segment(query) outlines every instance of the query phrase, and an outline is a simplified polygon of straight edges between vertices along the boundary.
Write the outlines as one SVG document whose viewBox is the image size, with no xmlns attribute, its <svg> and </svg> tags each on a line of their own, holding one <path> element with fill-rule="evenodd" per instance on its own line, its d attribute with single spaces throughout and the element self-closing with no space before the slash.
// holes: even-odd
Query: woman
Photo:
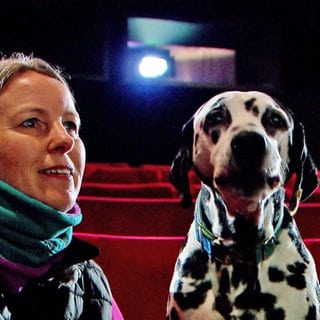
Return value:
<svg viewBox="0 0 320 320">
<path fill-rule="evenodd" d="M 123 319 L 112 298 L 108 282 L 102 270 L 92 259 L 98 255 L 98 248 L 72 237 L 73 227 L 81 222 L 82 216 L 76 201 L 80 188 L 85 166 L 85 148 L 79 135 L 80 119 L 71 90 L 60 70 L 50 65 L 44 60 L 21 54 L 17 54 L 0 60 L 0 319 L 56 319 L 89 319 Z"/>
</svg>

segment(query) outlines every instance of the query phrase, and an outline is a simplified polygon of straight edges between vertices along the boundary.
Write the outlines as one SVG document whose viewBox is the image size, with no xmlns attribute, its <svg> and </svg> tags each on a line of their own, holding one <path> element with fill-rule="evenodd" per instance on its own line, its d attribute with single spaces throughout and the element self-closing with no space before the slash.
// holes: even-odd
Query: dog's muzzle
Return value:
<svg viewBox="0 0 320 320">
<path fill-rule="evenodd" d="M 249 131 L 245 130 L 240 132 L 232 138 L 230 145 L 231 152 L 229 163 L 230 167 L 227 174 L 216 177 L 215 182 L 220 187 L 232 186 L 238 190 L 242 190 L 247 195 L 253 195 L 258 189 L 263 189 L 266 182 L 272 189 L 279 181 L 279 176 L 272 177 L 268 177 L 265 170 L 264 165 L 268 152 L 268 145 L 266 139 L 260 134 L 254 131 Z"/>
<path fill-rule="evenodd" d="M 261 168 L 264 159 L 267 151 L 267 144 L 265 138 L 261 135 L 255 132 L 251 131 L 242 131 L 234 137 L 231 141 L 231 150 L 232 152 L 231 157 L 231 161 L 235 167 L 236 167 L 240 170 L 252 170 Z"/>
</svg>

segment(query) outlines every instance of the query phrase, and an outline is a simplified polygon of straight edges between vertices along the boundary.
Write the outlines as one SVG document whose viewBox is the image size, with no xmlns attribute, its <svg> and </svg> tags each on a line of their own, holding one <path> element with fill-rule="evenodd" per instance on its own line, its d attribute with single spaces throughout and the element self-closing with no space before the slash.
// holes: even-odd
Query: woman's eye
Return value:
<svg viewBox="0 0 320 320">
<path fill-rule="evenodd" d="M 33 128 L 37 126 L 38 122 L 39 121 L 35 118 L 31 118 L 29 119 L 28 119 L 22 122 L 21 125 L 22 126 L 28 128 Z"/>
<path fill-rule="evenodd" d="M 73 121 L 68 121 L 64 122 L 64 127 L 65 127 L 67 131 L 72 131 L 77 133 L 78 131 L 78 125 Z"/>
</svg>

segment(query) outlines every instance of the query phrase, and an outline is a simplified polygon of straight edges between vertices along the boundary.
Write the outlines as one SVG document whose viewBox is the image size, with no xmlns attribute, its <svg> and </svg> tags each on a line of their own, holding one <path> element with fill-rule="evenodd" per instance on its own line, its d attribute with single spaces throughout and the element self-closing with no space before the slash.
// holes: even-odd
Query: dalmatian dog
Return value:
<svg viewBox="0 0 320 320">
<path fill-rule="evenodd" d="M 177 259 L 170 286 L 166 317 L 167 320 L 250 320 L 254 319 L 281 320 L 320 319 L 320 289 L 314 260 L 302 240 L 293 216 L 301 201 L 305 200 L 318 185 L 317 171 L 306 146 L 303 125 L 294 118 L 293 113 L 267 94 L 256 91 L 243 92 L 237 91 L 228 91 L 215 96 L 203 105 L 182 128 L 182 145 L 172 164 L 169 178 L 181 194 L 182 204 L 186 207 L 193 205 L 189 183 L 189 172 L 192 168 L 201 180 L 202 186 L 195 202 L 194 219 Z M 293 187 L 291 191 L 286 193 L 286 185 L 289 181 Z"/>
</svg>

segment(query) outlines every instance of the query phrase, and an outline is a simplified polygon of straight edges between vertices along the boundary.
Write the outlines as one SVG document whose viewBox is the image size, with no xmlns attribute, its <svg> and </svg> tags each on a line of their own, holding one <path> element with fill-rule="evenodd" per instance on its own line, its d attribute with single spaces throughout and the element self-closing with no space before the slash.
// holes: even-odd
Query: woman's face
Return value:
<svg viewBox="0 0 320 320">
<path fill-rule="evenodd" d="M 74 205 L 80 189 L 85 163 L 85 149 L 83 143 L 78 134 L 80 123 L 79 115 L 76 110 L 70 91 L 65 85 L 56 79 L 33 71 L 25 71 L 14 76 L 0 92 L 0 179 L 10 184 L 21 191 L 61 211 L 68 211 Z"/>
</svg>

